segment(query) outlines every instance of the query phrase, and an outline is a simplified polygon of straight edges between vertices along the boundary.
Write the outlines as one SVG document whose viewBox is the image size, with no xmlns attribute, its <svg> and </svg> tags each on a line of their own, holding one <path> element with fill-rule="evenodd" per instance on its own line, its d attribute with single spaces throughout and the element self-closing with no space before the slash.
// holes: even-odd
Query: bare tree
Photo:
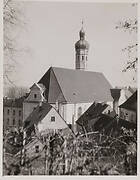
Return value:
<svg viewBox="0 0 140 180">
<path fill-rule="evenodd" d="M 122 71 L 125 72 L 129 70 L 135 70 L 133 71 L 137 72 L 137 65 L 138 61 L 137 52 L 137 46 L 138 46 L 137 42 L 135 43 L 133 43 L 127 46 L 126 48 L 122 49 L 122 51 L 127 53 L 127 57 L 126 64 Z M 136 18 L 132 18 L 134 19 L 127 19 L 124 21 L 120 21 L 116 27 L 116 29 L 121 29 L 125 31 L 125 32 L 129 32 L 130 34 L 133 33 L 137 33 L 138 27 L 138 22 Z M 132 9 L 134 7 L 137 7 L 137 4 L 133 3 L 132 5 Z M 134 81 L 134 78 L 133 79 Z"/>
<path fill-rule="evenodd" d="M 26 87 L 12 87 L 14 86 L 8 88 L 6 93 L 4 94 L 9 98 L 16 98 L 21 97 L 26 95 L 27 92 L 28 94 L 28 88 Z"/>
<path fill-rule="evenodd" d="M 10 73 L 11 73 L 15 70 L 15 66 L 19 63 L 18 62 L 16 59 L 17 56 L 19 52 L 23 51 L 23 49 L 19 49 L 17 45 L 17 38 L 19 34 L 23 28 L 25 24 L 24 20 L 22 4 L 23 3 L 19 2 L 12 0 L 4 0 L 3 3 L 3 21 L 4 29 L 3 27 L 4 35 L 4 41 L 3 45 L 4 55 L 4 83 L 9 83 L 15 85 L 10 77 Z"/>
</svg>

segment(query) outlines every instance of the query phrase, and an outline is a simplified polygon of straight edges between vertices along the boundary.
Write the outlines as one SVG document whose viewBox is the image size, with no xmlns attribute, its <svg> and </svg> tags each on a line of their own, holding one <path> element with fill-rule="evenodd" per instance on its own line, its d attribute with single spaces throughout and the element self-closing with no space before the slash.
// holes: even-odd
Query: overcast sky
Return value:
<svg viewBox="0 0 140 180">
<path fill-rule="evenodd" d="M 130 33 L 115 29 L 115 27 L 120 20 L 125 20 L 129 18 L 135 18 L 137 14 L 136 7 L 132 7 L 132 4 L 126 3 L 85 3 L 43 2 L 24 2 L 24 11 L 26 22 L 26 28 L 18 37 L 19 46 L 29 48 L 29 52 L 23 57 L 19 57 L 18 61 L 19 63 L 16 68 L 16 72 L 11 76 L 14 80 L 16 85 L 30 87 L 33 83 L 38 81 L 51 66 L 70 68 L 75 68 L 75 51 L 74 46 L 75 42 L 79 40 L 79 31 L 81 27 L 81 20 L 84 19 L 84 27 L 86 34 L 86 40 L 89 42 L 90 46 L 88 58 L 88 70 L 93 71 L 102 72 L 111 84 L 113 86 L 119 86 L 132 85 L 132 75 L 129 73 L 122 73 L 122 70 L 125 64 L 127 56 L 120 50 L 124 48 L 128 45 L 136 42 L 136 33 Z"/>
</svg>

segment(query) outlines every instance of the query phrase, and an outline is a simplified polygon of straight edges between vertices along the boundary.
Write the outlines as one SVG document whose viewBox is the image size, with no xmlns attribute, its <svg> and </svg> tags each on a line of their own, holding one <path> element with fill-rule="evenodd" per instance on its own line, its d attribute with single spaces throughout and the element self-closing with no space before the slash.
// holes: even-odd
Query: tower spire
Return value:
<svg viewBox="0 0 140 180">
<path fill-rule="evenodd" d="M 75 68 L 81 70 L 85 70 L 87 66 L 87 60 L 89 59 L 87 59 L 89 47 L 89 43 L 85 40 L 85 32 L 83 27 L 84 23 L 83 19 L 82 18 L 81 24 L 82 26 L 80 32 L 79 31 L 80 40 L 76 42 L 75 47 L 76 53 L 76 57 Z"/>
</svg>

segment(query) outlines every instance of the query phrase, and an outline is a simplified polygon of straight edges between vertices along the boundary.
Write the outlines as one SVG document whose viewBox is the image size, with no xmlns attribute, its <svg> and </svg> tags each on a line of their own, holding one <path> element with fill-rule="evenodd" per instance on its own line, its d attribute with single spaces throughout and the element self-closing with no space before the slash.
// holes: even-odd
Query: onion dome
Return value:
<svg viewBox="0 0 140 180">
<path fill-rule="evenodd" d="M 83 28 L 84 27 L 82 27 L 79 33 L 80 39 L 80 40 L 75 43 L 75 47 L 76 51 L 78 49 L 87 49 L 88 51 L 89 47 L 89 43 L 85 40 L 85 32 Z"/>
</svg>

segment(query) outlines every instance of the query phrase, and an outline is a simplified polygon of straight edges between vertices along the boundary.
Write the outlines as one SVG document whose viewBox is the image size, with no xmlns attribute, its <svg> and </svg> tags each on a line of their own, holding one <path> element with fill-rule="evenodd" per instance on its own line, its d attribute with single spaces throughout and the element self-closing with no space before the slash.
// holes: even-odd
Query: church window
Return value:
<svg viewBox="0 0 140 180">
<path fill-rule="evenodd" d="M 84 60 L 84 56 L 82 56 L 82 60 Z"/>
<path fill-rule="evenodd" d="M 51 118 L 51 122 L 55 122 L 55 116 L 52 116 Z"/>
<path fill-rule="evenodd" d="M 37 94 L 34 94 L 34 98 L 36 99 L 37 98 Z"/>
</svg>

